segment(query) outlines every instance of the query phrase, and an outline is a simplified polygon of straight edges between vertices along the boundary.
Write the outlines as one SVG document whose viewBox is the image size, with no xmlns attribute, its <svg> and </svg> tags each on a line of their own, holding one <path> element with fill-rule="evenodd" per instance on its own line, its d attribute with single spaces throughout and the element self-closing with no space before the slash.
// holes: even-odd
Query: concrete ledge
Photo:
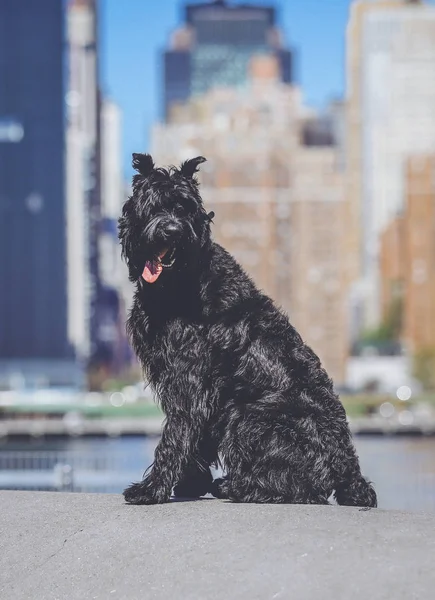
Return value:
<svg viewBox="0 0 435 600">
<path fill-rule="evenodd" d="M 0 596 L 1 600 L 42 599 L 46 600 L 121 599 L 129 600 L 276 599 L 314 600 L 341 599 L 430 599 L 435 587 L 435 515 L 376 510 L 366 511 L 342 507 L 259 505 L 237 505 L 210 499 L 147 507 L 126 506 L 120 496 L 31 492 L 4 492 L 0 493 Z"/>
</svg>

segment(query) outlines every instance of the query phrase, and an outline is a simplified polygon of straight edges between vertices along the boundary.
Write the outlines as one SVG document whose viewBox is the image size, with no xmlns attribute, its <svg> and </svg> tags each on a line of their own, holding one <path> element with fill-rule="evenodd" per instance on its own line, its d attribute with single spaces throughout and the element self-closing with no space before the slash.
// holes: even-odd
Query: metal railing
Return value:
<svg viewBox="0 0 435 600">
<path fill-rule="evenodd" d="M 154 443 L 147 443 L 143 445 L 135 445 L 128 449 L 96 449 L 92 448 L 61 450 L 0 450 L 0 489 L 41 490 L 112 493 L 119 493 L 133 481 L 141 479 L 143 471 L 153 460 Z M 374 482 L 378 496 L 380 508 L 431 511 L 435 511 L 435 461 L 428 452 L 423 457 L 410 451 L 407 443 L 401 454 L 396 444 L 388 452 L 381 440 L 364 440 L 359 439 L 358 443 L 363 470 Z M 432 448 L 432 443 L 428 441 L 428 450 Z"/>
<path fill-rule="evenodd" d="M 149 461 L 145 451 L 142 457 L 134 456 L 134 461 L 129 453 L 121 451 L 95 452 L 83 451 L 51 451 L 0 451 L 0 489 L 52 490 L 82 492 L 96 492 L 115 493 L 120 491 L 131 482 L 141 477 L 142 473 L 136 466 L 140 463 L 145 467 Z"/>
</svg>

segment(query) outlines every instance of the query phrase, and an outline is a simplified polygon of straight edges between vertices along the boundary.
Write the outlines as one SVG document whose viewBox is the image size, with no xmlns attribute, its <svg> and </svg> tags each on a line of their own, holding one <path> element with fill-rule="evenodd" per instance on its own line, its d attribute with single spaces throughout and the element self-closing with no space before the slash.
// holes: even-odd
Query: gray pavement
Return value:
<svg viewBox="0 0 435 600">
<path fill-rule="evenodd" d="M 342 507 L 262 505 L 237 505 L 211 499 L 192 502 L 176 502 L 159 506 L 126 506 L 120 496 L 102 495 L 2 491 L 0 497 L 0 600 L 78 600 L 97 599 L 154 600 L 263 599 L 322 600 L 433 599 L 435 595 L 435 515 L 377 510 L 365 511 Z"/>
</svg>

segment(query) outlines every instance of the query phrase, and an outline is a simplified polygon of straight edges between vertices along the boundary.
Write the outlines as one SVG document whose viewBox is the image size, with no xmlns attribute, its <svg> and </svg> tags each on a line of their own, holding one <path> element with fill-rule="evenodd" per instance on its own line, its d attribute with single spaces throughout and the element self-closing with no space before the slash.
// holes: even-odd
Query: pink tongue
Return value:
<svg viewBox="0 0 435 600">
<path fill-rule="evenodd" d="M 153 283 L 157 280 L 161 273 L 163 269 L 162 265 L 155 261 L 146 261 L 142 276 L 145 281 L 149 283 Z"/>
</svg>

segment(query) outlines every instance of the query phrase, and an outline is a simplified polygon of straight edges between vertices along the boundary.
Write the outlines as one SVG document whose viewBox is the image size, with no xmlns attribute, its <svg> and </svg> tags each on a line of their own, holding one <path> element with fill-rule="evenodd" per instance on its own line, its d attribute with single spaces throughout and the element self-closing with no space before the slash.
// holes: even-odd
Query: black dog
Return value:
<svg viewBox="0 0 435 600">
<path fill-rule="evenodd" d="M 133 154 L 133 165 L 139 174 L 133 177 L 133 195 L 124 205 L 118 228 L 123 252 L 128 264 L 130 278 L 136 285 L 135 297 L 127 328 L 145 375 L 156 394 L 166 415 L 166 422 L 152 468 L 145 474 L 142 482 L 131 485 L 124 493 L 126 501 L 133 504 L 167 503 L 173 489 L 175 496 L 197 497 L 211 491 L 215 496 L 239 502 L 327 504 L 332 493 L 340 504 L 376 507 L 376 493 L 362 476 L 343 408 L 320 361 L 270 299 L 261 293 L 233 257 L 210 239 L 210 224 L 213 214 L 205 211 L 194 175 L 204 158 L 199 157 L 184 163 L 180 169 L 155 168 L 150 155 Z M 219 462 L 223 465 L 226 477 L 213 482 L 209 466 Z"/>
</svg>

